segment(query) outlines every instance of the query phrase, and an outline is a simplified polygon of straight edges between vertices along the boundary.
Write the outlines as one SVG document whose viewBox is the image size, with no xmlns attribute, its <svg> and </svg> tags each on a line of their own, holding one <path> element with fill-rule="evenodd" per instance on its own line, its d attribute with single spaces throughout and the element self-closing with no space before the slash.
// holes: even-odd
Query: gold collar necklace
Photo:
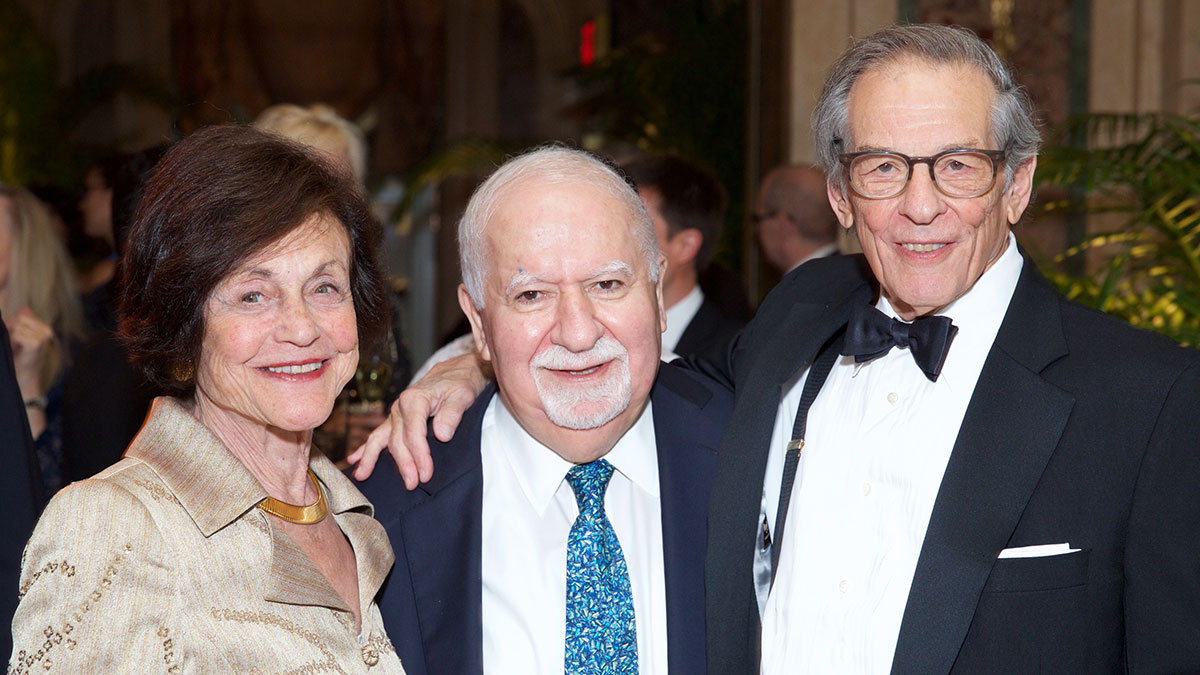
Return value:
<svg viewBox="0 0 1200 675">
<path fill-rule="evenodd" d="M 266 512 L 286 521 L 297 524 L 306 525 L 320 523 L 328 514 L 328 508 L 324 493 L 315 475 L 310 469 L 307 473 L 317 492 L 317 501 L 310 505 L 300 506 L 287 503 L 269 496 L 259 502 L 256 506 Z"/>
</svg>

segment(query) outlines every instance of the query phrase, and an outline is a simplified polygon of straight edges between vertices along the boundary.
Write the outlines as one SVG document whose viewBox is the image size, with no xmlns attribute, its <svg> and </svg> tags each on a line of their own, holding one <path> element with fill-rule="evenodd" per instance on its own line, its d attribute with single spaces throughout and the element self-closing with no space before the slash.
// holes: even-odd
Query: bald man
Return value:
<svg viewBox="0 0 1200 675">
<path fill-rule="evenodd" d="M 838 221 L 829 204 L 824 173 L 816 168 L 802 163 L 776 167 L 761 180 L 754 216 L 757 236 L 763 253 L 768 262 L 784 274 L 810 259 L 829 256 L 838 252 L 836 244 Z"/>
</svg>

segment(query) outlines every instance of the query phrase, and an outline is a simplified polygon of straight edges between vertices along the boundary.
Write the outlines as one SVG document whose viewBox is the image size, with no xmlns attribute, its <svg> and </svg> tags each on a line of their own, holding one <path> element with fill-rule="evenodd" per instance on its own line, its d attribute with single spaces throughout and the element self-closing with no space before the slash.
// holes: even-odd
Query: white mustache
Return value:
<svg viewBox="0 0 1200 675">
<path fill-rule="evenodd" d="M 607 336 L 602 336 L 592 348 L 584 352 L 573 352 L 559 345 L 551 345 L 534 356 L 530 363 L 531 367 L 558 370 L 582 370 L 600 365 L 611 360 L 628 361 L 628 352 L 621 343 L 614 338 Z"/>
</svg>

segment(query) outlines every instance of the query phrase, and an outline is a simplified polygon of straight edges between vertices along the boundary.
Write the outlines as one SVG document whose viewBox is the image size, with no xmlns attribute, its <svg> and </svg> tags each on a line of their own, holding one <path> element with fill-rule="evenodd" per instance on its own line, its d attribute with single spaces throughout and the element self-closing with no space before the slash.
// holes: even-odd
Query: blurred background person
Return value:
<svg viewBox="0 0 1200 675">
<path fill-rule="evenodd" d="M 412 367 L 408 351 L 404 343 L 398 293 L 389 292 L 392 321 L 384 341 L 377 352 L 363 354 L 363 362 L 330 418 L 320 431 L 324 451 L 335 461 L 342 461 L 348 448 L 357 447 L 373 429 L 384 421 L 387 408 L 412 377 Z M 275 133 L 313 148 L 337 165 L 349 171 L 362 191 L 366 195 L 367 147 L 364 133 L 355 123 L 339 115 L 332 107 L 322 104 L 303 106 L 285 103 L 271 106 L 261 112 L 253 124 L 258 128 Z"/>
<path fill-rule="evenodd" d="M 755 210 L 752 217 L 760 246 L 766 260 L 782 274 L 786 274 L 807 260 L 836 254 L 839 224 L 835 214 L 829 205 L 824 174 L 820 169 L 807 164 L 793 164 L 778 167 L 769 172 L 760 183 Z"/>
<path fill-rule="evenodd" d="M 667 328 L 662 337 L 663 351 L 687 356 L 715 344 L 725 344 L 746 322 L 733 311 L 727 311 L 703 290 L 699 282 L 701 273 L 709 267 L 721 230 L 727 199 L 723 186 L 710 171 L 694 162 L 673 154 L 651 154 L 637 157 L 623 164 L 622 168 L 636 186 L 655 226 L 660 248 L 667 261 L 663 284 L 663 300 L 666 310 Z"/>
<path fill-rule="evenodd" d="M 130 361 L 129 356 L 116 331 L 116 301 L 119 296 L 119 275 L 90 292 L 85 299 L 85 310 L 93 331 L 77 354 L 65 382 L 63 413 L 63 468 L 66 482 L 85 479 L 116 462 L 137 433 L 153 398 L 160 392 Z M 126 237 L 139 199 L 151 171 L 170 146 L 161 144 L 139 152 L 123 155 L 112 175 L 110 229 L 118 260 L 123 252 Z"/>
<path fill-rule="evenodd" d="M 380 672 L 403 673 L 373 600 L 393 561 L 388 539 L 361 493 L 320 452 L 312 452 L 312 430 L 327 418 L 337 395 L 356 369 L 360 339 L 367 345 L 386 328 L 386 287 L 376 258 L 382 231 L 347 174 L 334 170 L 305 148 L 244 126 L 204 128 L 169 151 L 147 185 L 122 263 L 121 330 L 137 366 L 172 396 L 156 399 L 145 425 L 118 465 L 62 491 L 49 503 L 27 548 L 21 583 L 25 591 L 13 621 L 14 665 L 55 667 L 66 672 L 144 672 L 175 667 L 198 672 L 245 672 L 266 662 L 278 670 L 322 669 L 359 672 L 378 664 Z"/>
<path fill-rule="evenodd" d="M 60 238 L 56 235 L 50 210 L 24 188 L 0 184 L 0 313 L 8 329 L 17 379 L 38 458 L 45 494 L 50 496 L 62 486 L 62 400 L 63 384 L 70 361 L 70 348 L 84 336 L 84 324 L 72 267 Z"/>
<path fill-rule="evenodd" d="M 10 341 L 4 323 L 0 320 L 0 459 L 5 469 L 0 475 L 0 528 L 0 623 L 9 627 L 18 599 L 17 594 L 22 553 L 44 501 L 40 474 L 21 393 L 16 380 Z M 12 646 L 10 630 L 0 630 L 0 653 L 10 653 Z"/>
<path fill-rule="evenodd" d="M 117 257 L 113 229 L 112 212 L 113 184 L 125 156 L 119 155 L 106 156 L 90 168 L 84 176 L 83 191 L 78 203 L 83 232 L 88 237 L 100 240 L 104 245 L 107 253 L 86 272 L 80 275 L 79 284 L 80 290 L 85 296 L 112 279 L 117 267 Z"/>
<path fill-rule="evenodd" d="M 330 106 L 322 104 L 303 106 L 285 103 L 271 106 L 261 112 L 254 123 L 257 128 L 273 132 L 317 149 L 327 157 L 350 172 L 361 187 L 365 185 L 367 169 L 367 154 L 364 134 L 357 125 L 341 116 Z"/>
</svg>

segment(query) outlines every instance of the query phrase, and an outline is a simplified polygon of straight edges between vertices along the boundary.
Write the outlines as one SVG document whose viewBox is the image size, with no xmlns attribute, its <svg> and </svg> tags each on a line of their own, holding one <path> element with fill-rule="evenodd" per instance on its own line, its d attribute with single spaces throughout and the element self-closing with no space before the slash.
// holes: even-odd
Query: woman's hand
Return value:
<svg viewBox="0 0 1200 675">
<path fill-rule="evenodd" d="M 46 393 L 40 380 L 42 367 L 54 337 L 53 329 L 26 307 L 17 312 L 7 323 L 13 354 L 16 376 L 23 398 L 28 400 L 40 397 Z"/>
<path fill-rule="evenodd" d="M 53 329 L 27 307 L 22 309 L 6 323 L 12 347 L 16 379 L 23 398 L 26 402 L 42 398 L 46 393 L 41 377 L 42 367 L 54 337 Z M 46 428 L 47 422 L 44 406 L 26 405 L 25 408 L 32 438 L 38 439 Z"/>
</svg>

